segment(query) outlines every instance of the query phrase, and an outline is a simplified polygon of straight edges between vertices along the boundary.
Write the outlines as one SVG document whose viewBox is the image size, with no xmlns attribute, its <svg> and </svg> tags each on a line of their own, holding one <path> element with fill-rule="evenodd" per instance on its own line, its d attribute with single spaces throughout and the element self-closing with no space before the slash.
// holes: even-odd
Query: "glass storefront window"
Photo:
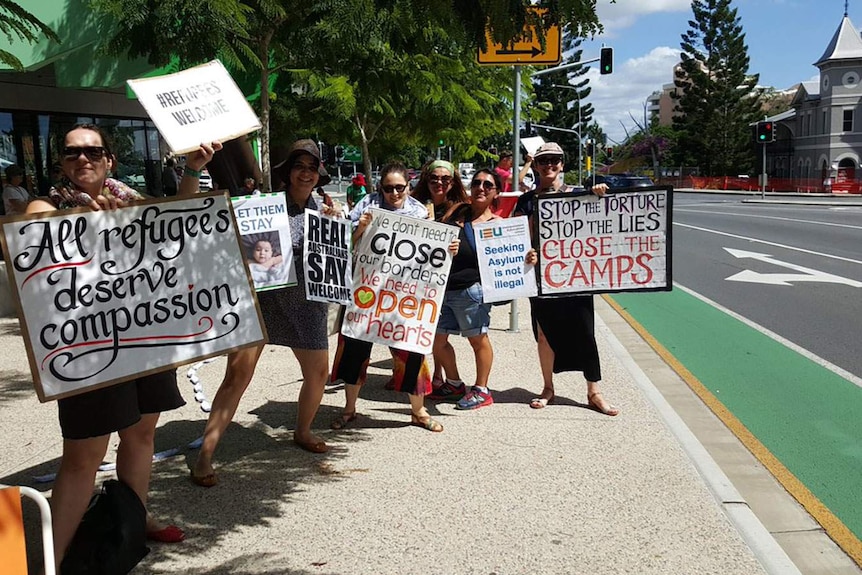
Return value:
<svg viewBox="0 0 862 575">
<path fill-rule="evenodd" d="M 62 161 L 61 154 L 65 135 L 74 124 L 85 123 L 96 124 L 105 131 L 111 141 L 116 160 L 113 176 L 141 192 L 156 196 L 161 191 L 161 173 L 164 144 L 152 122 L 148 120 L 50 114 L 40 114 L 0 111 L 0 174 L 9 164 L 18 164 L 25 168 L 27 175 L 26 185 L 32 192 L 45 195 L 52 185 L 51 166 Z"/>
</svg>

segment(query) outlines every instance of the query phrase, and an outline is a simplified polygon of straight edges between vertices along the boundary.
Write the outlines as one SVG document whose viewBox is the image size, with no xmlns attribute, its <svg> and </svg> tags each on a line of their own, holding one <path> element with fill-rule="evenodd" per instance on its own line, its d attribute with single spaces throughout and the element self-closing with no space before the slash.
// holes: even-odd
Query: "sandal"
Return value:
<svg viewBox="0 0 862 575">
<path fill-rule="evenodd" d="M 330 428 L 334 430 L 341 430 L 349 426 L 349 424 L 356 420 L 358 415 L 356 411 L 348 413 L 344 412 L 334 419 L 330 424 Z"/>
<path fill-rule="evenodd" d="M 191 482 L 198 486 L 206 488 L 215 487 L 218 483 L 218 479 L 215 473 L 211 473 L 201 476 L 197 475 L 191 470 L 190 475 Z"/>
<path fill-rule="evenodd" d="M 331 448 L 322 440 L 314 441 L 316 440 L 301 440 L 294 434 L 293 442 L 302 449 L 309 452 L 319 454 L 327 453 Z"/>
<path fill-rule="evenodd" d="M 551 393 L 548 397 L 544 397 L 546 391 L 551 388 L 544 388 L 541 396 L 531 399 L 529 404 L 531 408 L 536 409 L 543 409 L 548 405 L 554 403 L 555 395 L 552 389 Z"/>
<path fill-rule="evenodd" d="M 421 417 L 411 413 L 411 425 L 421 427 L 432 432 L 443 432 L 443 426 L 429 415 L 426 415 Z"/>
<path fill-rule="evenodd" d="M 603 398 L 600 398 L 605 405 L 604 407 L 594 400 L 597 396 L 601 397 L 602 393 L 600 392 L 594 392 L 588 395 L 588 406 L 592 409 L 600 413 L 610 416 L 616 416 L 621 412 L 618 408 L 609 403 L 605 402 Z"/>
</svg>

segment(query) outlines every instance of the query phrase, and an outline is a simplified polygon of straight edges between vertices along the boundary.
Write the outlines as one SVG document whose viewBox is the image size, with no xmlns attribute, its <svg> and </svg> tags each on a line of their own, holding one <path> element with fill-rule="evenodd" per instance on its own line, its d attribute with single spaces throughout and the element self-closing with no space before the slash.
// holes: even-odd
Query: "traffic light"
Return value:
<svg viewBox="0 0 862 575">
<path fill-rule="evenodd" d="M 335 161 L 338 162 L 342 162 L 344 158 L 344 147 L 340 145 L 335 145 L 334 148 Z"/>
<path fill-rule="evenodd" d="M 602 47 L 600 53 L 600 74 L 602 75 L 611 74 L 613 71 L 613 48 L 609 47 Z"/>
<path fill-rule="evenodd" d="M 594 145 L 591 139 L 586 144 L 586 153 L 587 157 L 592 157 L 594 154 Z"/>
<path fill-rule="evenodd" d="M 445 140 L 442 138 L 441 137 L 438 141 L 438 147 L 443 147 L 445 144 Z"/>
<path fill-rule="evenodd" d="M 775 138 L 774 127 L 774 123 L 770 121 L 762 121 L 757 123 L 756 128 L 756 139 L 758 143 L 769 143 L 774 142 Z"/>
<path fill-rule="evenodd" d="M 606 147 L 605 150 L 606 156 L 609 160 L 613 159 L 613 147 Z"/>
</svg>

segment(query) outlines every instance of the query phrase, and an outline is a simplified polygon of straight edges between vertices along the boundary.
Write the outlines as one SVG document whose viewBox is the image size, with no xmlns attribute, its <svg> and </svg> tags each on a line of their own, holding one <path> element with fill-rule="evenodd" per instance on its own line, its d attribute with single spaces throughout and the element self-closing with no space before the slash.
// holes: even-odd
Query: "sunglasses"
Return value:
<svg viewBox="0 0 862 575">
<path fill-rule="evenodd" d="M 480 187 L 487 191 L 494 189 L 496 187 L 493 182 L 486 180 L 480 180 L 476 179 L 470 183 L 471 188 L 476 188 Z"/>
<path fill-rule="evenodd" d="M 438 184 L 443 183 L 441 184 L 448 185 L 452 180 L 452 176 L 435 176 L 433 175 L 429 177 L 429 182 L 434 184 Z"/>
<path fill-rule="evenodd" d="M 551 165 L 555 165 L 561 162 L 563 158 L 556 156 L 543 156 L 535 159 L 538 165 L 546 166 Z"/>
<path fill-rule="evenodd" d="M 400 194 L 404 192 L 407 188 L 407 186 L 402 184 L 396 185 L 386 185 L 381 187 L 384 193 L 391 194 L 396 192 Z"/>
<path fill-rule="evenodd" d="M 78 159 L 82 153 L 84 154 L 87 159 L 92 162 L 99 161 L 108 155 L 108 152 L 106 148 L 101 146 L 86 146 L 82 147 L 74 146 L 68 146 L 63 148 L 63 156 L 66 161 L 74 161 Z"/>
</svg>

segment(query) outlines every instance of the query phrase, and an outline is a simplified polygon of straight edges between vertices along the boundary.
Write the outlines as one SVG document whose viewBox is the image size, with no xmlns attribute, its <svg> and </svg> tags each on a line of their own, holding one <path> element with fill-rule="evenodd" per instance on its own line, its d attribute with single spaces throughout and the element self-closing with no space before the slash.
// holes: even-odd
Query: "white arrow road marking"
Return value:
<svg viewBox="0 0 862 575">
<path fill-rule="evenodd" d="M 774 259 L 771 255 L 728 248 L 722 248 L 735 257 L 740 259 L 747 258 L 787 268 L 801 273 L 796 274 L 782 273 L 766 274 L 747 269 L 725 279 L 729 281 L 734 281 L 778 285 L 792 285 L 792 282 L 813 282 L 845 284 L 854 287 L 862 287 L 862 282 Z"/>
</svg>

